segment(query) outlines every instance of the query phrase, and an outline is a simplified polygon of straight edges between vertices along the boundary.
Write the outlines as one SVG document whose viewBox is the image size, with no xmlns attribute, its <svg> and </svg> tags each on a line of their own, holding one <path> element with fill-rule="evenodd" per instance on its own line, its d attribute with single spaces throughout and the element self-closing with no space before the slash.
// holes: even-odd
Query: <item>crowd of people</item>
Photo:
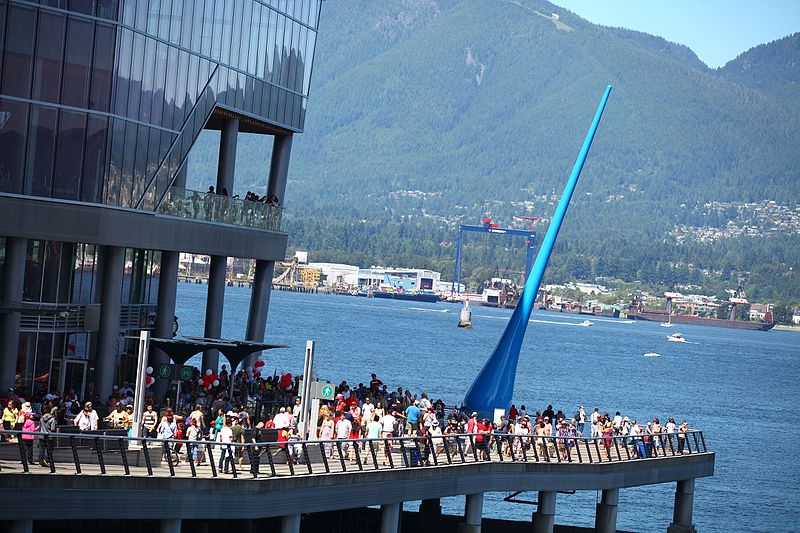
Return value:
<svg viewBox="0 0 800 533">
<path fill-rule="evenodd" d="M 424 465 L 435 462 L 441 454 L 472 454 L 479 460 L 489 460 L 491 450 L 513 459 L 527 458 L 528 454 L 569 460 L 573 449 L 581 437 L 596 438 L 609 460 L 614 451 L 626 446 L 631 457 L 649 458 L 668 446 L 678 454 L 684 453 L 688 427 L 685 421 L 678 425 L 672 417 L 662 424 L 657 417 L 643 424 L 616 411 L 614 417 L 596 407 L 589 415 L 581 405 L 571 417 L 549 405 L 544 410 L 531 412 L 523 406 L 512 405 L 508 413 L 495 421 L 479 417 L 477 412 L 468 413 L 464 407 L 447 407 L 442 399 L 432 400 L 425 391 L 417 396 L 403 386 L 391 391 L 373 372 L 370 382 L 352 388 L 345 380 L 337 386 L 334 400 L 320 404 L 318 419 L 310 427 L 309 440 L 322 440 L 323 453 L 330 459 L 340 452 L 351 461 L 367 462 L 379 454 L 386 465 L 396 447 L 391 437 L 416 437 L 412 461 Z M 80 432 L 103 429 L 122 430 L 131 436 L 138 419 L 140 437 L 188 442 L 185 448 L 180 444 L 173 446 L 175 461 L 190 454 L 194 463 L 202 465 L 206 460 L 203 442 L 232 443 L 275 441 L 286 451 L 286 461 L 297 462 L 301 455 L 299 419 L 301 399 L 298 395 L 298 379 L 287 372 L 253 380 L 251 373 L 243 371 L 234 376 L 234 398 L 228 399 L 229 376 L 224 364 L 214 387 L 188 385 L 173 407 L 169 394 L 159 406 L 149 394 L 145 399 L 145 407 L 138 417 L 134 416 L 133 389 L 127 384 L 117 387 L 98 415 L 94 400 L 81 402 L 73 392 L 40 394 L 28 401 L 9 390 L 2 416 L 3 428 L 22 430 L 20 438 L 29 462 L 33 463 L 34 435 L 23 432 L 55 432 L 59 425 L 74 425 Z M 241 447 L 222 447 L 219 459 L 219 471 L 227 472 L 237 460 L 242 463 Z M 367 441 L 355 439 L 382 439 L 366 453 L 357 457 L 358 451 L 367 451 Z M 47 467 L 44 446 L 40 445 L 37 463 Z M 3 435 L 3 441 L 13 440 L 13 436 Z M 266 409 L 253 409 L 257 402 Z"/>
</svg>

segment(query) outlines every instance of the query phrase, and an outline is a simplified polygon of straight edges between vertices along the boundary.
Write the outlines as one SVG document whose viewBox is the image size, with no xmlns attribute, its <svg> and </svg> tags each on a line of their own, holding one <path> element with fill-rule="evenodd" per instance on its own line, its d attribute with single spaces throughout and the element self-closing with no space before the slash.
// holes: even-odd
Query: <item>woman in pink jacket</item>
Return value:
<svg viewBox="0 0 800 533">
<path fill-rule="evenodd" d="M 33 433 L 37 430 L 37 426 L 33 419 L 33 413 L 29 411 L 30 412 L 25 413 L 25 420 L 22 427 L 22 432 L 21 439 L 28 464 L 33 463 L 33 443 L 35 436 Z"/>
</svg>

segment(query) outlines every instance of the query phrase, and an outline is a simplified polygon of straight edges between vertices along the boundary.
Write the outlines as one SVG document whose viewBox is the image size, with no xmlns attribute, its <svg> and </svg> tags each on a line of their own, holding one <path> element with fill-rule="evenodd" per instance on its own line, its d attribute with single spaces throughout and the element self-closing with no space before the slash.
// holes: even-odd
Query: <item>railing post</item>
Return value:
<svg viewBox="0 0 800 533">
<path fill-rule="evenodd" d="M 102 474 L 106 474 L 106 469 L 99 437 L 95 436 L 94 440 L 95 444 L 95 449 L 98 457 L 98 461 L 100 468 Z"/>
<path fill-rule="evenodd" d="M 81 468 L 79 459 L 78 454 L 75 443 L 75 439 L 73 435 L 69 435 L 69 440 L 74 461 L 75 468 L 76 470 L 76 474 L 81 474 Z"/>
</svg>

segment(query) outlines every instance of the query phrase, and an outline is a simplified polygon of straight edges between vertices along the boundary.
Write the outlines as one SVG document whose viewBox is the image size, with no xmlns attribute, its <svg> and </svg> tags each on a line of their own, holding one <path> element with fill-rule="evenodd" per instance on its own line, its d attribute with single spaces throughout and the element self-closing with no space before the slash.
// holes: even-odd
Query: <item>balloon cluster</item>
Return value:
<svg viewBox="0 0 800 533">
<path fill-rule="evenodd" d="M 152 386 L 152 385 L 155 381 L 154 377 L 150 374 L 152 374 L 154 370 L 152 366 L 151 366 L 146 367 L 145 387 L 148 388 Z"/>
<path fill-rule="evenodd" d="M 206 369 L 205 373 L 202 378 L 198 379 L 198 385 L 200 385 L 207 390 L 209 390 L 213 387 L 219 386 L 218 375 L 210 369 Z"/>
</svg>

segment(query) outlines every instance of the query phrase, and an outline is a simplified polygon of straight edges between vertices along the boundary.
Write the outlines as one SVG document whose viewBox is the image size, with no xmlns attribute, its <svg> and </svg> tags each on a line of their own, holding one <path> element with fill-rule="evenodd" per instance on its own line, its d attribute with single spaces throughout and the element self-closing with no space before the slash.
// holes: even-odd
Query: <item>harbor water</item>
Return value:
<svg viewBox="0 0 800 533">
<path fill-rule="evenodd" d="M 694 523 L 700 532 L 800 531 L 800 471 L 794 446 L 800 441 L 800 432 L 794 418 L 798 411 L 797 397 L 800 392 L 800 334 L 781 331 L 757 332 L 690 326 L 660 327 L 658 323 L 534 311 L 518 366 L 514 403 L 532 412 L 544 409 L 549 402 L 571 417 L 581 403 L 589 414 L 595 406 L 614 415 L 615 410 L 640 421 L 672 417 L 704 431 L 707 447 L 716 453 L 716 476 L 696 481 Z M 473 329 L 457 328 L 460 306 L 363 298 L 273 291 L 268 315 L 267 342 L 285 344 L 290 348 L 265 351 L 266 368 L 301 373 L 306 339 L 316 340 L 315 365 L 320 379 L 357 385 L 375 372 L 390 390 L 399 386 L 443 400 L 449 405 L 458 403 L 501 336 L 511 310 L 473 308 Z M 621 489 L 617 528 L 628 531 L 666 531 L 672 517 L 674 484 Z M 207 286 L 179 283 L 176 313 L 180 323 L 179 335 L 202 335 Z M 593 527 L 596 492 L 557 495 L 557 524 Z M 243 338 L 246 327 L 250 288 L 227 287 L 222 337 Z M 529 521 L 535 506 L 504 502 L 502 493 L 486 494 L 483 516 Z M 463 514 L 464 496 L 442 499 L 444 513 Z M 668 334 L 682 332 L 687 343 L 667 342 Z M 535 501 L 536 494 L 524 494 L 519 497 Z M 404 509 L 413 510 L 417 504 L 407 503 Z M 588 317 L 592 326 L 579 325 Z M 198 356 L 188 364 L 200 365 Z"/>
</svg>

